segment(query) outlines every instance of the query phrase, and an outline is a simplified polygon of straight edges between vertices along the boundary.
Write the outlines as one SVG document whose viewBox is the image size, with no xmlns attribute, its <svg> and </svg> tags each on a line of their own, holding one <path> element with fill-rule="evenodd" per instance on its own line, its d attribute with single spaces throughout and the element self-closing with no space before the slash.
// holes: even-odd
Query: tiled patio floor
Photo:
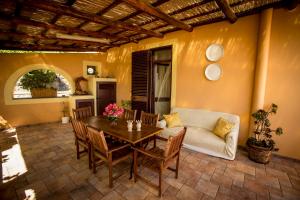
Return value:
<svg viewBox="0 0 300 200">
<path fill-rule="evenodd" d="M 114 169 L 115 175 L 119 173 L 123 174 L 114 183 L 114 189 L 108 189 L 108 171 L 105 165 L 100 166 L 95 175 L 88 169 L 87 156 L 82 157 L 79 161 L 75 156 L 75 148 L 71 126 L 54 123 L 48 124 L 17 128 L 17 132 L 7 133 L 0 133 L 0 144 L 2 155 L 2 171 L 3 183 L 0 188 L 0 199 L 51 199 L 101 199 L 105 200 L 132 199 L 159 199 L 156 191 L 139 181 L 135 183 L 129 179 L 129 169 L 130 161 L 120 164 Z M 163 199 L 271 199 L 300 199 L 300 163 L 276 157 L 267 165 L 256 164 L 248 160 L 245 152 L 239 151 L 235 161 L 229 161 L 182 149 L 179 178 L 175 180 L 173 172 L 165 171 L 163 182 Z M 142 168 L 142 175 L 158 182 L 156 174 Z"/>
</svg>

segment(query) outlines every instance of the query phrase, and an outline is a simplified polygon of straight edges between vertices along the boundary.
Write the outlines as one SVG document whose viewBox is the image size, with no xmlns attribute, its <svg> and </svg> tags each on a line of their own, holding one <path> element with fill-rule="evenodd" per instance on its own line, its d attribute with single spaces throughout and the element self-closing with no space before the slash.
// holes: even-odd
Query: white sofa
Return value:
<svg viewBox="0 0 300 200">
<path fill-rule="evenodd" d="M 187 130 L 183 144 L 186 148 L 214 156 L 219 157 L 230 160 L 234 160 L 236 154 L 238 139 L 240 119 L 239 116 L 231 114 L 198 109 L 177 108 L 173 108 L 171 112 L 173 113 L 175 112 L 179 113 L 180 118 L 184 126 L 186 126 Z M 215 135 L 212 131 L 217 121 L 221 117 L 235 124 L 230 133 L 226 137 L 226 141 Z M 177 133 L 184 127 L 167 128 L 165 120 L 160 120 L 158 126 L 164 129 L 161 133 L 161 136 L 166 138 Z"/>
</svg>

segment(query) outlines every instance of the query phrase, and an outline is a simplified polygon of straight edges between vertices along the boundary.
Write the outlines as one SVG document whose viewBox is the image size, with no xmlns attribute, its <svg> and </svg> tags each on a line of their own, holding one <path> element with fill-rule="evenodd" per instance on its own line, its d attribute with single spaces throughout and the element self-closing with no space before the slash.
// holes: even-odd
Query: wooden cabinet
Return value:
<svg viewBox="0 0 300 200">
<path fill-rule="evenodd" d="M 94 108 L 94 99 L 76 99 L 75 103 L 76 105 L 76 109 L 78 108 L 87 107 L 91 107 L 92 109 L 92 115 L 95 115 Z"/>
<path fill-rule="evenodd" d="M 106 106 L 111 103 L 115 103 L 116 101 L 116 83 L 114 82 L 96 82 L 96 99 L 97 115 L 102 115 Z"/>
</svg>

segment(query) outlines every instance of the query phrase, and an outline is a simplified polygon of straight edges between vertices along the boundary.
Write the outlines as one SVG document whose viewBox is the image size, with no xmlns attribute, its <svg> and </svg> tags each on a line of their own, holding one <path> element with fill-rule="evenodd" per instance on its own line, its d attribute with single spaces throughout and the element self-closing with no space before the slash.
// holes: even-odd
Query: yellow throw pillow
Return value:
<svg viewBox="0 0 300 200">
<path fill-rule="evenodd" d="M 184 126 L 183 125 L 181 121 L 178 113 L 172 113 L 168 115 L 163 115 L 164 118 L 167 124 L 168 129 L 169 128 L 176 127 Z"/>
<path fill-rule="evenodd" d="M 234 124 L 223 118 L 219 118 L 214 128 L 213 133 L 218 136 L 225 140 L 226 136 L 231 130 L 233 128 Z"/>
</svg>

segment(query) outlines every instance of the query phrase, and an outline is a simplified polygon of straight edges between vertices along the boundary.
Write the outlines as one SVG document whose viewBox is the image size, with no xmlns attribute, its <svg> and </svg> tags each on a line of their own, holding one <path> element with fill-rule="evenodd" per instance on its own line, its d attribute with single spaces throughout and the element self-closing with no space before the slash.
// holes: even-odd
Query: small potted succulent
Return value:
<svg viewBox="0 0 300 200">
<path fill-rule="evenodd" d="M 69 111 L 67 103 L 63 102 L 62 101 L 63 106 L 63 110 L 62 111 L 63 115 L 62 120 L 62 124 L 66 124 L 69 123 Z"/>
<path fill-rule="evenodd" d="M 20 83 L 21 88 L 25 89 L 26 90 L 30 90 L 32 97 L 32 98 L 51 97 L 56 97 L 57 95 L 57 88 L 53 87 L 55 82 L 57 78 L 55 72 L 48 70 L 42 69 L 38 69 L 40 70 L 34 70 L 27 73 L 21 78 Z"/>
<path fill-rule="evenodd" d="M 280 127 L 273 129 L 270 128 L 271 124 L 269 118 L 270 115 L 278 113 L 277 112 L 278 106 L 274 104 L 272 104 L 268 110 L 259 109 L 259 110 L 252 114 L 252 116 L 254 119 L 254 136 L 249 138 L 248 138 L 247 142 L 249 157 L 252 160 L 256 162 L 265 164 L 269 162 L 271 158 L 272 152 L 273 151 L 278 151 L 279 149 L 275 147 L 275 142 L 272 138 L 272 134 L 275 133 L 276 135 L 280 135 L 283 134 L 283 129 Z"/>
</svg>

